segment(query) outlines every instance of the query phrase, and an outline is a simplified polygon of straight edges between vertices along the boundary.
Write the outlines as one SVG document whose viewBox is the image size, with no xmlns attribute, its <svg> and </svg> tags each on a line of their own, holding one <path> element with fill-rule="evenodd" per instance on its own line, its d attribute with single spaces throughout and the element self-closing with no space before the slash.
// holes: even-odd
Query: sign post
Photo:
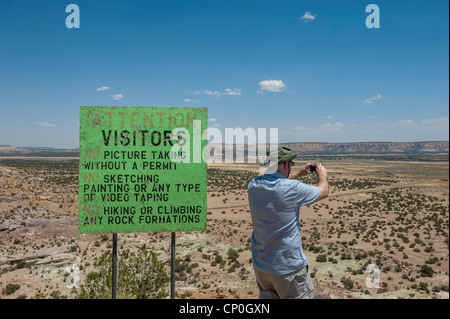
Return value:
<svg viewBox="0 0 450 319">
<path fill-rule="evenodd" d="M 117 233 L 158 232 L 166 231 L 172 233 L 172 269 L 175 262 L 175 231 L 197 231 L 206 229 L 207 203 L 207 171 L 206 167 L 207 127 L 207 108 L 147 107 L 109 107 L 81 106 L 80 112 L 79 215 L 79 232 L 92 234 L 105 233 L 113 233 L 113 266 L 117 267 Z M 113 272 L 113 299 L 115 296 L 116 280 Z"/>
<path fill-rule="evenodd" d="M 117 283 L 117 233 L 113 233 L 113 245 L 112 264 L 112 299 L 116 299 Z"/>
<path fill-rule="evenodd" d="M 171 235 L 171 299 L 175 299 L 175 245 L 176 247 L 175 240 L 175 232 L 172 232 Z"/>
</svg>

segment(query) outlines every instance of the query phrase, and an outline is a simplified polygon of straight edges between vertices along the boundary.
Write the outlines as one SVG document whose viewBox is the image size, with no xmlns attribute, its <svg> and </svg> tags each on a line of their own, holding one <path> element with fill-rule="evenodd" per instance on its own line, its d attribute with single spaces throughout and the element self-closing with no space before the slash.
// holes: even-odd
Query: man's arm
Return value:
<svg viewBox="0 0 450 319">
<path fill-rule="evenodd" d="M 328 197 L 328 184 L 327 169 L 322 164 L 318 163 L 317 162 L 316 173 L 319 179 L 319 183 L 318 183 L 317 187 L 319 187 L 320 193 L 318 201 L 320 200 Z M 309 170 L 310 165 L 311 167 L 312 163 L 307 163 L 299 168 L 296 172 L 292 172 L 289 176 L 289 179 L 295 179 L 314 173 Z"/>
<path fill-rule="evenodd" d="M 290 173 L 289 178 L 290 179 L 297 179 L 301 177 L 303 177 L 310 174 L 313 174 L 313 172 L 310 172 L 309 167 L 314 164 L 310 163 L 307 163 L 299 168 L 297 171 L 293 172 Z"/>
<path fill-rule="evenodd" d="M 327 170 L 322 164 L 318 163 L 316 165 L 316 173 L 318 177 L 318 186 L 320 193 L 318 200 L 318 201 L 328 197 L 329 191 L 329 189 L 327 177 Z M 295 179 L 306 176 L 314 173 L 310 171 L 310 166 L 314 164 L 310 163 L 307 163 L 299 168 L 296 172 L 292 172 L 289 176 L 289 179 Z"/>
<path fill-rule="evenodd" d="M 316 169 L 316 173 L 318 177 L 318 187 L 320 191 L 320 195 L 319 196 L 318 201 L 328 197 L 329 191 L 329 189 L 327 177 L 327 171 L 325 167 L 322 164 L 318 163 Z"/>
</svg>

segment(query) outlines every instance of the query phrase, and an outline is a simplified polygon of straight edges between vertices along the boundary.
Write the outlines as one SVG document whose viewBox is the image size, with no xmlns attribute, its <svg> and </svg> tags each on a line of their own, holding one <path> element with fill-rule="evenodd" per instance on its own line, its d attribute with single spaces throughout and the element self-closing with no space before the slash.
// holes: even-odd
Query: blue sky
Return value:
<svg viewBox="0 0 450 319">
<path fill-rule="evenodd" d="M 350 1 L 268 1 L 264 0 L 226 1 L 152 1 L 57 0 L 23 1 L 1 0 L 0 8 L 0 143 L 16 146 L 50 146 L 58 148 L 78 148 L 79 105 L 115 106 L 153 106 L 208 107 L 210 126 L 220 128 L 278 128 L 280 142 L 422 141 L 449 139 L 449 2 L 440 0 L 422 1 Z M 377 4 L 380 10 L 380 29 L 367 29 L 365 7 L 371 3 Z M 66 5 L 77 4 L 80 10 L 80 28 L 66 28 Z"/>
</svg>

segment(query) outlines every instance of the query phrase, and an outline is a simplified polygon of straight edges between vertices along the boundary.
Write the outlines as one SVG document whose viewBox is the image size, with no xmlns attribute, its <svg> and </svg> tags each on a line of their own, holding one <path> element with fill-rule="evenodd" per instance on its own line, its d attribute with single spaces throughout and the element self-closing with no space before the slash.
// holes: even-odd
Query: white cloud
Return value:
<svg viewBox="0 0 450 319">
<path fill-rule="evenodd" d="M 363 101 L 363 103 L 373 104 L 372 103 L 374 102 L 372 101 L 378 100 L 382 98 L 382 95 L 380 94 L 379 93 L 376 97 L 368 98 Z"/>
<path fill-rule="evenodd" d="M 203 94 L 211 96 L 215 96 L 218 99 L 220 96 L 225 95 L 229 95 L 240 96 L 242 92 L 241 89 L 234 88 L 233 90 L 228 88 L 223 92 L 222 92 L 215 90 L 214 91 L 212 90 L 206 89 L 202 91 L 189 91 L 192 93 L 198 95 Z"/>
<path fill-rule="evenodd" d="M 412 127 L 417 125 L 413 120 L 407 119 L 403 119 L 403 120 L 396 122 L 391 125 L 393 127 Z"/>
<path fill-rule="evenodd" d="M 422 121 L 418 123 L 410 119 L 404 119 L 400 121 L 394 123 L 390 125 L 390 127 L 394 127 L 413 128 L 417 130 L 448 130 L 449 126 L 449 119 L 445 117 L 441 117 L 443 118 L 434 118 L 422 120 Z"/>
<path fill-rule="evenodd" d="M 211 123 L 213 127 L 221 127 L 221 124 L 217 123 L 214 122 L 217 122 L 217 119 L 212 117 L 208 119 L 208 123 L 209 122 Z"/>
<path fill-rule="evenodd" d="M 325 124 L 321 125 L 303 126 L 292 127 L 288 130 L 280 133 L 282 135 L 291 140 L 294 138 L 305 141 L 316 141 L 320 140 L 329 141 L 342 139 L 348 141 L 361 138 L 361 141 L 370 138 L 370 140 L 406 140 L 413 138 L 416 140 L 444 140 L 448 139 L 449 119 L 446 115 L 442 117 L 430 118 L 421 120 L 405 118 L 395 122 L 387 123 L 386 122 L 380 123 L 364 124 L 357 124 L 329 121 Z M 376 118 L 372 116 L 369 118 Z"/>
<path fill-rule="evenodd" d="M 123 99 L 125 97 L 121 94 L 113 94 L 112 96 L 113 100 L 117 100 L 119 101 Z"/>
<path fill-rule="evenodd" d="M 184 102 L 191 103 L 200 103 L 200 100 L 197 99 L 195 100 L 189 98 L 185 98 L 184 101 Z"/>
<path fill-rule="evenodd" d="M 353 124 L 348 125 L 341 122 L 337 122 L 333 123 L 328 123 L 314 127 L 305 127 L 301 126 L 297 127 L 293 127 L 291 130 L 292 134 L 302 133 L 307 134 L 314 134 L 318 132 L 338 133 L 343 131 L 346 127 L 347 128 L 357 127 L 357 125 Z"/>
<path fill-rule="evenodd" d="M 343 128 L 345 128 L 348 126 L 340 122 L 337 122 L 333 124 L 331 123 L 327 123 L 323 125 L 318 126 L 318 128 L 324 130 L 324 131 L 339 132 L 343 130 Z"/>
<path fill-rule="evenodd" d="M 284 81 L 278 80 L 266 80 L 259 82 L 259 84 L 261 91 L 277 92 L 281 92 L 286 89 L 286 84 L 282 82 Z"/>
<path fill-rule="evenodd" d="M 34 124 L 44 127 L 56 127 L 56 125 L 45 121 L 46 122 L 34 122 Z"/>
<path fill-rule="evenodd" d="M 210 95 L 221 94 L 217 91 L 207 90 L 202 91 L 205 93 L 203 94 Z"/>
<path fill-rule="evenodd" d="M 221 93 L 217 91 L 208 90 L 204 90 L 203 93 L 207 95 L 213 95 L 217 97 L 215 98 L 219 98 L 221 95 Z"/>
<path fill-rule="evenodd" d="M 443 118 L 439 118 L 427 119 L 422 121 L 422 125 L 426 128 L 432 128 L 436 129 L 445 128 L 449 129 L 449 119 L 445 117 L 441 117 Z"/>
<path fill-rule="evenodd" d="M 109 88 L 111 87 L 104 86 L 103 87 L 97 88 L 96 92 L 97 91 L 103 91 L 111 89 Z"/>
<path fill-rule="evenodd" d="M 226 88 L 224 93 L 221 94 L 228 95 L 241 95 L 241 89 L 236 89 L 232 90 L 227 88 L 227 90 Z"/>
<path fill-rule="evenodd" d="M 260 90 L 257 90 L 256 93 L 259 94 L 264 94 L 264 92 Z"/>
<path fill-rule="evenodd" d="M 317 17 L 317 15 L 310 14 L 312 13 L 308 11 L 300 18 L 300 20 L 304 20 L 306 22 L 310 22 L 316 19 Z"/>
</svg>

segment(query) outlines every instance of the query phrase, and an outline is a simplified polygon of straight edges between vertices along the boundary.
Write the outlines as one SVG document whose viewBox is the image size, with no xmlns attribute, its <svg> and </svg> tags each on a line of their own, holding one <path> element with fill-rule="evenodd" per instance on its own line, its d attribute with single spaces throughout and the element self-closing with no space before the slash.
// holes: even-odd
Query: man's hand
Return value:
<svg viewBox="0 0 450 319">
<path fill-rule="evenodd" d="M 317 163 L 316 166 L 316 173 L 318 177 L 318 186 L 320 193 L 318 200 L 321 200 L 327 197 L 328 197 L 329 192 L 329 188 L 327 176 L 327 170 L 321 163 Z M 296 179 L 300 177 L 306 176 L 315 173 L 310 171 L 310 166 L 315 164 L 311 163 L 307 163 L 299 168 L 296 172 L 294 172 L 289 175 L 289 179 Z"/>
<path fill-rule="evenodd" d="M 318 200 L 321 200 L 327 197 L 329 193 L 329 189 L 327 177 L 327 170 L 322 164 L 318 163 L 316 169 L 316 173 L 318 177 L 318 186 L 320 191 L 320 195 Z"/>
<path fill-rule="evenodd" d="M 295 179 L 309 175 L 315 173 L 310 171 L 310 166 L 315 164 L 311 163 L 307 163 L 299 168 L 296 172 L 292 172 L 289 177 L 289 179 Z"/>
<path fill-rule="evenodd" d="M 327 177 L 327 170 L 322 164 L 318 163 L 317 162 L 316 173 L 319 176 Z"/>
</svg>

